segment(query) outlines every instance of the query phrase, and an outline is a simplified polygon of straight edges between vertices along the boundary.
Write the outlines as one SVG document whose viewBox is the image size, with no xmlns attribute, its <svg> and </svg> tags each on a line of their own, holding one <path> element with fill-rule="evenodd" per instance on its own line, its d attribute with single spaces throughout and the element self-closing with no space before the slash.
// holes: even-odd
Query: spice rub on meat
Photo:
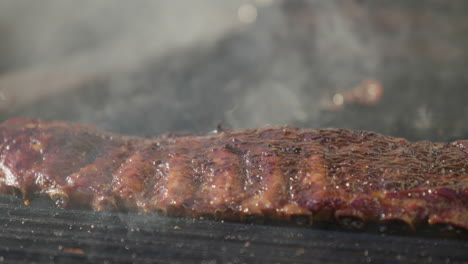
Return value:
<svg viewBox="0 0 468 264">
<path fill-rule="evenodd" d="M 410 142 L 404 139 L 385 136 L 371 132 L 336 129 L 303 129 L 287 127 L 242 130 L 234 129 L 202 136 L 165 136 L 150 139 L 124 136 L 105 132 L 86 126 L 56 121 L 51 122 L 17 118 L 0 124 L 0 192 L 4 194 L 20 191 L 26 201 L 41 193 L 49 196 L 64 208 L 90 208 L 96 210 L 118 210 L 152 212 L 160 211 L 171 216 L 197 217 L 209 215 L 217 219 L 242 221 L 254 216 L 287 221 L 300 217 L 310 220 L 332 221 L 347 217 L 357 218 L 365 222 L 383 223 L 394 220 L 403 221 L 412 226 L 425 222 L 431 224 L 442 223 L 468 229 L 468 141 L 461 140 L 450 143 Z"/>
</svg>

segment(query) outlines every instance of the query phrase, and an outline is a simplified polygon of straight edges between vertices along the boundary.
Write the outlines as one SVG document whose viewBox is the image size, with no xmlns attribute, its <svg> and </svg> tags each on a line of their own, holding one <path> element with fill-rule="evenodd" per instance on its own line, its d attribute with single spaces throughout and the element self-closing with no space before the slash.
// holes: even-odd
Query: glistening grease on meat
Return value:
<svg viewBox="0 0 468 264">
<path fill-rule="evenodd" d="M 64 208 L 91 208 L 95 210 L 124 210 L 148 212 L 161 211 L 170 216 L 197 217 L 209 215 L 217 219 L 241 221 L 254 216 L 288 221 L 301 217 L 306 219 L 331 221 L 347 217 L 356 218 L 366 222 L 383 223 L 394 220 L 403 221 L 412 226 L 425 222 L 432 224 L 448 224 L 468 229 L 468 141 L 456 141 L 451 143 L 409 142 L 404 139 L 385 136 L 371 132 L 336 129 L 303 129 L 287 127 L 242 130 L 234 129 L 202 136 L 165 136 L 150 139 L 124 136 L 105 132 L 86 126 L 56 121 L 51 122 L 16 118 L 0 124 L 0 193 L 21 192 L 26 201 L 41 193 L 48 195 Z"/>
</svg>

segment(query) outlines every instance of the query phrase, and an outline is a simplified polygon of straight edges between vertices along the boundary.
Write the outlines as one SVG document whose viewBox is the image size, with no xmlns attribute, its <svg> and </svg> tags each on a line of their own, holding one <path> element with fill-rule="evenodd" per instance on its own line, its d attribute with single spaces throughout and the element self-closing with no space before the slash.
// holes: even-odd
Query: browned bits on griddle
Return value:
<svg viewBox="0 0 468 264">
<path fill-rule="evenodd" d="M 226 129 L 206 136 L 165 136 L 153 139 L 137 138 L 102 132 L 92 128 L 60 122 L 48 122 L 26 119 L 13 119 L 0 124 L 0 192 L 19 191 L 26 201 L 43 192 L 58 201 L 58 206 L 72 208 L 91 208 L 95 210 L 131 210 L 160 213 L 174 216 L 201 217 L 209 219 L 263 222 L 269 220 L 291 221 L 308 225 L 313 221 L 337 221 L 346 226 L 360 227 L 367 222 L 389 222 L 402 221 L 413 227 L 422 222 L 433 224 L 448 224 L 468 229 L 468 154 L 466 141 L 462 140 L 451 143 L 411 142 L 370 132 L 335 129 L 310 130 L 286 127 L 243 130 Z"/>
<path fill-rule="evenodd" d="M 83 255 L 85 253 L 83 249 L 79 248 L 61 248 L 62 252 L 73 254 Z"/>
</svg>

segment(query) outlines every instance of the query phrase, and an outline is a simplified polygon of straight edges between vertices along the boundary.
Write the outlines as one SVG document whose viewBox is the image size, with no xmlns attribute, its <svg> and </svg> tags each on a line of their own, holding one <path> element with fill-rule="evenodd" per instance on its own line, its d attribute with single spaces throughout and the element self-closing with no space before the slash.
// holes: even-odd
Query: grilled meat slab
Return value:
<svg viewBox="0 0 468 264">
<path fill-rule="evenodd" d="M 124 136 L 105 132 L 86 126 L 56 121 L 50 122 L 29 119 L 15 118 L 0 124 L 0 193 L 6 194 L 20 191 L 26 202 L 42 192 L 55 200 L 58 206 L 66 208 L 90 208 L 96 210 L 124 210 L 148 212 L 162 212 L 167 215 L 190 217 L 212 216 L 217 219 L 241 221 L 254 217 L 291 221 L 297 218 L 330 221 L 348 217 L 359 219 L 365 222 L 383 223 L 394 220 L 406 222 L 412 227 L 424 222 L 431 224 L 449 224 L 468 230 L 468 139 L 450 143 L 410 142 L 404 139 L 385 136 L 371 132 L 336 129 L 302 129 L 289 127 L 242 130 L 234 129 L 201 136 L 181 136 L 169 135 L 150 139 Z"/>
</svg>

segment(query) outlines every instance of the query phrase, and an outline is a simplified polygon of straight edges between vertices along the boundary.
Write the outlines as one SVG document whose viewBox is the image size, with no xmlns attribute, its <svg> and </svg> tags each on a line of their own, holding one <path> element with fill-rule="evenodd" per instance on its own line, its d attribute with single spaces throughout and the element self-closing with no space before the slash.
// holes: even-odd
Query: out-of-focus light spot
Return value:
<svg viewBox="0 0 468 264">
<path fill-rule="evenodd" d="M 379 90 L 379 86 L 375 83 L 370 83 L 372 84 L 369 84 L 368 90 L 367 90 L 370 96 L 374 97 L 378 94 Z"/>
<path fill-rule="evenodd" d="M 379 82 L 375 80 L 364 80 L 362 83 L 363 94 L 363 98 L 365 98 L 368 103 L 368 104 L 372 105 L 377 103 L 382 95 L 383 95 L 383 85 Z"/>
<path fill-rule="evenodd" d="M 332 99 L 334 104 L 337 105 L 343 105 L 344 101 L 344 98 L 342 94 L 338 93 L 334 95 Z"/>
<path fill-rule="evenodd" d="M 257 9 L 254 5 L 250 4 L 244 4 L 240 6 L 238 10 L 238 20 L 244 23 L 252 23 L 256 21 L 257 17 L 258 14 Z"/>
</svg>

